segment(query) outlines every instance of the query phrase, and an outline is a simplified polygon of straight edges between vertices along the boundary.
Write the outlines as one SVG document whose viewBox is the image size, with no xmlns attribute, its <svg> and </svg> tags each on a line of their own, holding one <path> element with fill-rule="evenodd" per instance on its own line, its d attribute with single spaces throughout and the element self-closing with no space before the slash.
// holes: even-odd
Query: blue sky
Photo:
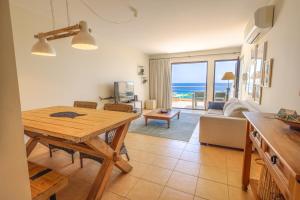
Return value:
<svg viewBox="0 0 300 200">
<path fill-rule="evenodd" d="M 200 63 L 184 63 L 172 64 L 172 83 L 202 83 L 206 82 L 207 67 L 207 63 L 206 62 L 202 62 Z M 227 81 L 220 80 L 225 72 L 230 71 L 235 72 L 235 69 L 236 61 L 219 61 L 217 62 L 216 63 L 216 82 L 219 83 L 223 83 L 223 82 L 227 83 Z"/>
</svg>

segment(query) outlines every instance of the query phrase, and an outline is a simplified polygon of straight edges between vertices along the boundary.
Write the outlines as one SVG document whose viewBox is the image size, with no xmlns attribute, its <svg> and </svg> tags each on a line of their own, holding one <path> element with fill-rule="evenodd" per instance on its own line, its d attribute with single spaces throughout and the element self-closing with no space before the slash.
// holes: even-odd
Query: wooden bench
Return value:
<svg viewBox="0 0 300 200">
<path fill-rule="evenodd" d="M 44 199 L 56 200 L 56 193 L 66 186 L 68 183 L 68 178 L 48 168 L 40 166 L 31 162 L 28 162 L 28 166 L 29 172 L 31 191 L 32 199 L 35 200 L 46 200 Z"/>
</svg>

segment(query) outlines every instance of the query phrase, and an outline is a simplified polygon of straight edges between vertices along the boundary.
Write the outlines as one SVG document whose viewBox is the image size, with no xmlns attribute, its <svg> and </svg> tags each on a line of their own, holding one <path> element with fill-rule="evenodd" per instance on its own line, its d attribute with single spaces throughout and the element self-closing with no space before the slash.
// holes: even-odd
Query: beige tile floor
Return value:
<svg viewBox="0 0 300 200">
<path fill-rule="evenodd" d="M 206 199 L 213 200 L 246 200 L 253 199 L 251 192 L 242 192 L 241 187 L 242 151 L 209 146 L 200 146 L 198 140 L 198 126 L 197 126 L 189 142 L 185 142 L 149 136 L 133 133 L 128 133 L 125 142 L 130 154 L 133 170 L 128 174 L 122 174 L 118 169 L 114 169 L 110 182 L 102 199 L 107 200 L 200 200 Z M 30 160 L 49 167 L 69 176 L 69 185 L 58 194 L 58 200 L 80 200 L 85 199 L 98 170 L 101 165 L 94 161 L 90 160 L 84 160 L 84 168 L 80 169 L 78 154 L 75 157 L 75 164 L 72 164 L 70 156 L 64 152 L 60 151 L 54 152 L 53 158 L 49 158 L 48 149 L 39 145 L 30 156 Z M 260 168 L 253 162 L 251 177 L 258 178 Z"/>
</svg>

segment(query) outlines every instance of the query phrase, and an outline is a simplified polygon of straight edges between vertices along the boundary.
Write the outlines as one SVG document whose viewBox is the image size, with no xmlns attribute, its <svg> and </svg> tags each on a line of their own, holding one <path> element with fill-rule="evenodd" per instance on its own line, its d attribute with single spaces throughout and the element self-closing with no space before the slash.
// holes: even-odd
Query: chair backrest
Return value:
<svg viewBox="0 0 300 200">
<path fill-rule="evenodd" d="M 225 98 L 226 97 L 226 93 L 224 92 L 216 92 L 215 95 L 215 97 L 221 98 Z"/>
<path fill-rule="evenodd" d="M 203 91 L 196 91 L 198 92 L 194 92 L 196 98 L 204 98 L 205 96 L 205 92 Z"/>
<path fill-rule="evenodd" d="M 74 101 L 74 107 L 87 108 L 92 109 L 96 109 L 97 107 L 97 102 L 80 101 Z"/>
<path fill-rule="evenodd" d="M 116 111 L 123 112 L 133 112 L 133 107 L 132 105 L 122 104 L 116 104 L 108 103 L 104 105 L 104 110 Z"/>
</svg>

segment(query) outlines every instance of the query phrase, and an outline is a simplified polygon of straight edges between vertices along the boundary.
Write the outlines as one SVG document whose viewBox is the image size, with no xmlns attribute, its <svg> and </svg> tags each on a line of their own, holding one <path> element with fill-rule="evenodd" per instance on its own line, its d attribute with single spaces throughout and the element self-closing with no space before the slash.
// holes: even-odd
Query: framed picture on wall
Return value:
<svg viewBox="0 0 300 200">
<path fill-rule="evenodd" d="M 248 70 L 244 71 L 242 75 L 242 79 L 241 84 L 242 82 L 242 87 L 240 88 L 243 88 L 243 92 L 246 91 L 247 91 L 248 81 L 248 71 L 246 71 Z M 240 69 L 245 70 L 244 56 L 241 56 L 240 59 Z"/>
<path fill-rule="evenodd" d="M 264 42 L 256 46 L 257 50 L 256 52 L 255 67 L 255 71 L 254 86 L 253 97 L 254 101 L 258 104 L 261 104 L 262 96 L 262 89 L 264 82 L 263 84 L 264 70 L 264 66 L 266 58 L 267 50 L 267 42 Z"/>
<path fill-rule="evenodd" d="M 261 85 L 255 85 L 254 88 L 254 100 L 257 104 L 261 104 L 262 94 L 262 89 Z"/>
<path fill-rule="evenodd" d="M 256 62 L 255 75 L 255 84 L 258 85 L 263 85 L 263 74 L 264 64 L 266 59 L 267 47 L 267 42 L 265 42 L 263 43 L 258 45 L 257 48 Z"/>
<path fill-rule="evenodd" d="M 257 53 L 257 46 L 256 45 L 252 45 L 251 50 L 251 60 L 256 59 Z"/>
<path fill-rule="evenodd" d="M 252 59 L 249 67 L 248 74 L 248 82 L 247 80 L 248 86 L 247 84 L 248 97 L 253 98 L 254 96 L 254 88 L 255 72 L 255 61 L 256 63 L 255 59 Z"/>
<path fill-rule="evenodd" d="M 249 64 L 247 76 L 248 76 L 247 84 L 247 88 L 248 98 L 253 99 L 255 94 L 254 93 L 255 75 L 256 62 L 257 50 L 257 45 L 252 45 L 251 48 L 251 53 L 250 58 L 251 60 Z"/>
<path fill-rule="evenodd" d="M 273 64 L 273 60 L 272 58 L 268 60 L 267 59 L 264 63 L 263 76 L 263 86 L 266 87 L 271 87 L 272 72 Z"/>
</svg>

